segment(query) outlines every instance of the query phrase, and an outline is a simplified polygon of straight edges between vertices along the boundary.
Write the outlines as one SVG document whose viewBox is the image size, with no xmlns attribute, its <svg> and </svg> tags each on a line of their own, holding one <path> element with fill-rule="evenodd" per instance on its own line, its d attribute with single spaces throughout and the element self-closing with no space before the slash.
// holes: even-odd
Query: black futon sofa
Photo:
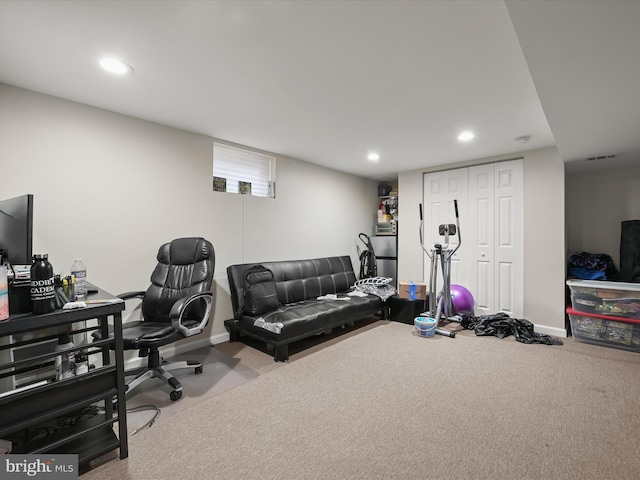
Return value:
<svg viewBox="0 0 640 480">
<path fill-rule="evenodd" d="M 388 306 L 376 295 L 350 296 L 346 295 L 357 279 L 349 255 L 302 260 L 282 261 L 232 265 L 227 268 L 234 318 L 224 322 L 229 332 L 231 342 L 238 341 L 244 336 L 259 340 L 273 347 L 274 361 L 288 361 L 288 344 L 378 314 L 388 319 Z M 331 299 L 332 295 L 347 299 Z M 254 290 L 253 277 L 258 289 Z M 328 299 L 317 299 L 328 295 Z"/>
</svg>

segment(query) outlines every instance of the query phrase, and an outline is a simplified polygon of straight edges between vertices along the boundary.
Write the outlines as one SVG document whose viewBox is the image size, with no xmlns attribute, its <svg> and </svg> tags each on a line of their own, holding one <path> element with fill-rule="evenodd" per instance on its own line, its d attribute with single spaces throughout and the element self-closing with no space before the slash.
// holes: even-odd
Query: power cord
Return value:
<svg viewBox="0 0 640 480">
<path fill-rule="evenodd" d="M 37 426 L 32 429 L 28 428 L 24 430 L 7 437 L 14 445 L 20 445 L 49 436 L 64 428 L 72 426 L 80 422 L 96 416 L 101 413 L 101 409 L 96 406 L 92 405 L 69 413 L 69 414 L 59 417 L 53 421 Z"/>
<path fill-rule="evenodd" d="M 57 418 L 57 423 L 59 427 L 68 427 L 76 424 L 88 419 L 96 416 L 103 411 L 101 408 L 95 405 L 91 405 L 84 408 L 71 413 L 65 416 Z"/>
<path fill-rule="evenodd" d="M 140 431 L 145 428 L 150 428 L 155 422 L 161 413 L 161 409 L 153 405 L 144 405 L 136 407 L 129 409 L 127 409 L 127 413 L 131 413 L 135 412 L 152 410 L 156 412 L 153 417 L 147 423 L 133 431 L 130 435 L 131 437 Z"/>
</svg>

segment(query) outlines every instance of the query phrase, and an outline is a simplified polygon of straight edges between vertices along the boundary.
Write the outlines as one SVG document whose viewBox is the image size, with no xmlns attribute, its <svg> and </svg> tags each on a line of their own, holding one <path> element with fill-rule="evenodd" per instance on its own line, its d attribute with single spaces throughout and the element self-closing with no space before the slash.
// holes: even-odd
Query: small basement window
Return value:
<svg viewBox="0 0 640 480">
<path fill-rule="evenodd" d="M 262 197 L 275 197 L 275 157 L 242 148 L 214 142 L 213 157 L 213 191 L 245 194 Z"/>
</svg>

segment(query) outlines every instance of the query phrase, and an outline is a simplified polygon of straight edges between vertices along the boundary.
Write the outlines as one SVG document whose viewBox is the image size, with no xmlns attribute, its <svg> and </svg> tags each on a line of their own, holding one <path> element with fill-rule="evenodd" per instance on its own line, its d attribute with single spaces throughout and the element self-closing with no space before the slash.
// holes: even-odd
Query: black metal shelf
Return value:
<svg viewBox="0 0 640 480">
<path fill-rule="evenodd" d="M 113 425 L 118 418 L 109 418 L 105 415 L 101 414 L 68 427 L 64 427 L 52 434 L 18 446 L 13 449 L 12 453 L 21 454 L 37 454 L 49 452 L 55 450 L 56 453 L 74 453 L 79 455 L 79 465 L 119 447 L 119 441 L 113 429 Z"/>
<path fill-rule="evenodd" d="M 34 362 L 49 361 L 57 356 L 71 351 L 88 350 L 90 354 L 99 356 L 98 367 L 83 374 L 17 391 L 6 392 L 0 399 L 0 438 L 19 437 L 21 433 L 41 427 L 49 427 L 56 420 L 93 405 L 101 406 L 103 412 L 70 426 L 58 427 L 55 432 L 44 437 L 15 444 L 12 453 L 78 453 L 79 465 L 119 447 L 120 458 L 128 457 L 128 446 L 126 424 L 126 405 L 123 363 L 122 326 L 121 313 L 125 306 L 123 302 L 91 304 L 85 308 L 74 310 L 59 310 L 43 315 L 22 314 L 10 316 L 8 320 L 0 322 L 0 337 L 17 335 L 27 332 L 37 332 L 33 338 L 9 344 L 8 349 L 41 342 L 51 327 L 70 327 L 73 323 L 96 319 L 99 325 L 85 330 L 100 329 L 103 339 L 87 345 L 79 345 L 72 348 L 0 364 L 0 377 L 15 376 Z M 90 296 L 96 299 L 117 299 L 99 288 L 97 293 Z M 108 317 L 113 317 L 113 328 L 109 328 Z M 117 400 L 117 416 L 114 411 L 113 400 Z M 38 330 L 43 331 L 43 338 L 37 335 Z M 113 428 L 118 422 L 118 434 Z"/>
</svg>

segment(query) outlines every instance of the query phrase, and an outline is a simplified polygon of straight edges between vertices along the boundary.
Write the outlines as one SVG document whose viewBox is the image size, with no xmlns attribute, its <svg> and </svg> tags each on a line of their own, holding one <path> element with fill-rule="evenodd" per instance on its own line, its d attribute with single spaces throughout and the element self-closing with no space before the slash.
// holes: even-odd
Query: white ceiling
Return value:
<svg viewBox="0 0 640 480">
<path fill-rule="evenodd" d="M 13 85 L 376 179 L 394 178 L 398 172 L 556 145 L 569 170 L 630 163 L 640 159 L 640 96 L 637 92 L 640 78 L 640 1 L 383 1 L 274 1 L 5 1 L 0 1 L 0 83 Z M 120 57 L 136 70 L 132 77 L 115 77 L 100 70 L 96 60 L 105 54 Z M 474 130 L 476 139 L 462 144 L 455 139 L 462 129 Z M 585 157 L 618 153 L 620 158 L 585 162 Z M 369 151 L 379 151 L 382 160 L 374 164 L 365 158 Z M 524 146 L 514 140 L 521 136 L 532 136 Z"/>
</svg>

